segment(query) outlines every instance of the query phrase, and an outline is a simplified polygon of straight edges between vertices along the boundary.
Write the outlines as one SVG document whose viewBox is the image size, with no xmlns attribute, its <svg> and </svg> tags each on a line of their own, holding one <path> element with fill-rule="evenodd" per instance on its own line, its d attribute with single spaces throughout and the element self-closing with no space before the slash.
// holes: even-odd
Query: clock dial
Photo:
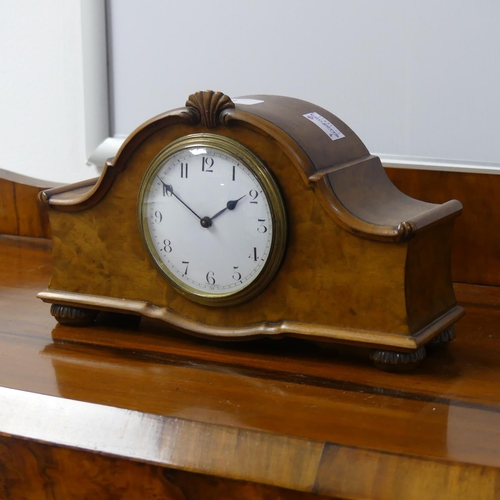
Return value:
<svg viewBox="0 0 500 500">
<path fill-rule="evenodd" d="M 152 163 L 142 185 L 139 200 L 140 226 L 146 246 L 155 262 L 178 290 L 194 300 L 212 305 L 222 305 L 248 299 L 263 288 L 276 272 L 284 252 L 285 240 L 285 220 L 283 204 L 276 184 L 264 165 L 255 155 L 235 141 L 211 134 L 198 134 L 175 142 L 160 153 Z"/>
</svg>

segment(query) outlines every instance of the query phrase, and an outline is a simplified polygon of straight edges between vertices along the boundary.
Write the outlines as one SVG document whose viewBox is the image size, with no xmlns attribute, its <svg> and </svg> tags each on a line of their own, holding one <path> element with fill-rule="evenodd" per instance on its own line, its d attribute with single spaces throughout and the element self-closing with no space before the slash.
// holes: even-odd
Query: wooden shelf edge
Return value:
<svg viewBox="0 0 500 500">
<path fill-rule="evenodd" d="M 409 477 L 426 485 L 425 491 L 439 493 L 443 481 L 451 481 L 461 472 L 465 472 L 482 491 L 490 482 L 500 481 L 500 469 L 431 458 L 414 456 L 323 442 L 260 431 L 199 422 L 39 394 L 0 387 L 0 435 L 140 462 L 192 472 L 280 487 L 298 491 L 351 496 L 362 495 L 373 486 L 370 477 L 374 462 L 385 471 L 384 483 L 392 482 L 395 487 L 401 479 L 400 471 L 404 469 L 406 481 Z M 356 473 L 346 477 L 344 472 L 348 464 L 356 464 Z M 467 483 L 457 488 L 467 488 Z M 430 474 L 431 470 L 439 473 Z"/>
<path fill-rule="evenodd" d="M 61 447 L 67 447 L 171 468 L 271 485 L 302 491 L 312 491 L 325 443 L 306 439 L 164 416 L 114 407 L 0 387 L 0 434 L 49 444 Z"/>
</svg>

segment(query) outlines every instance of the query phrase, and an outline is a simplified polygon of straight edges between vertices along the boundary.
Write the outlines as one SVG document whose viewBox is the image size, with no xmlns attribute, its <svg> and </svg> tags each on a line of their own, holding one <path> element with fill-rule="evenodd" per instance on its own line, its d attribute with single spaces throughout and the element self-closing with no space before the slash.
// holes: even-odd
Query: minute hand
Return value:
<svg viewBox="0 0 500 500">
<path fill-rule="evenodd" d="M 234 210 L 234 209 L 239 201 L 247 195 L 243 195 L 243 196 L 235 200 L 231 200 L 227 202 L 226 207 L 221 210 L 211 217 L 211 220 L 215 219 L 217 217 L 227 210 Z"/>
<path fill-rule="evenodd" d="M 169 192 L 179 201 L 192 213 L 199 219 L 197 220 L 201 220 L 201 217 L 192 209 L 179 197 L 174 193 L 172 185 L 166 184 L 159 176 L 158 178 L 163 185 L 163 191 L 165 195 L 168 191 Z"/>
</svg>

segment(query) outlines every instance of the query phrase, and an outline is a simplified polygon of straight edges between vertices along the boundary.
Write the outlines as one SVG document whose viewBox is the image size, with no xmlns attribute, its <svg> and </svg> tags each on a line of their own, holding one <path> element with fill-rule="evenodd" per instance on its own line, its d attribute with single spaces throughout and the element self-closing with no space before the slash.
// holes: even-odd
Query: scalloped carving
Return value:
<svg viewBox="0 0 500 500">
<path fill-rule="evenodd" d="M 220 114 L 227 109 L 233 109 L 235 106 L 231 99 L 226 95 L 221 92 L 210 91 L 200 91 L 190 95 L 186 103 L 186 107 L 196 111 L 199 116 L 199 121 L 205 126 L 209 128 L 215 128 L 221 124 L 221 119 Z"/>
</svg>

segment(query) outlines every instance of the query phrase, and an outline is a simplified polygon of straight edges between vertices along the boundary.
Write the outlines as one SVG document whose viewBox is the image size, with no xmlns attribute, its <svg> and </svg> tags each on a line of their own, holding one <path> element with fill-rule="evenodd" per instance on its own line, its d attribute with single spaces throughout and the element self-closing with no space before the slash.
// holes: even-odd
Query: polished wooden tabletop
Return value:
<svg viewBox="0 0 500 500">
<path fill-rule="evenodd" d="M 292 339 L 220 343 L 179 334 L 152 320 L 103 315 L 96 325 L 85 329 L 59 326 L 49 313 L 49 306 L 36 298 L 36 294 L 47 287 L 51 270 L 50 240 L 0 236 L 0 436 L 0 455 L 12 436 L 74 450 L 93 452 L 178 471 L 281 488 L 287 495 L 261 498 L 310 498 L 296 495 L 317 493 L 317 498 L 500 498 L 500 292 L 497 288 L 457 285 L 457 295 L 467 314 L 456 326 L 457 339 L 445 347 L 431 351 L 418 369 L 405 375 L 376 371 L 362 351 Z"/>
</svg>

